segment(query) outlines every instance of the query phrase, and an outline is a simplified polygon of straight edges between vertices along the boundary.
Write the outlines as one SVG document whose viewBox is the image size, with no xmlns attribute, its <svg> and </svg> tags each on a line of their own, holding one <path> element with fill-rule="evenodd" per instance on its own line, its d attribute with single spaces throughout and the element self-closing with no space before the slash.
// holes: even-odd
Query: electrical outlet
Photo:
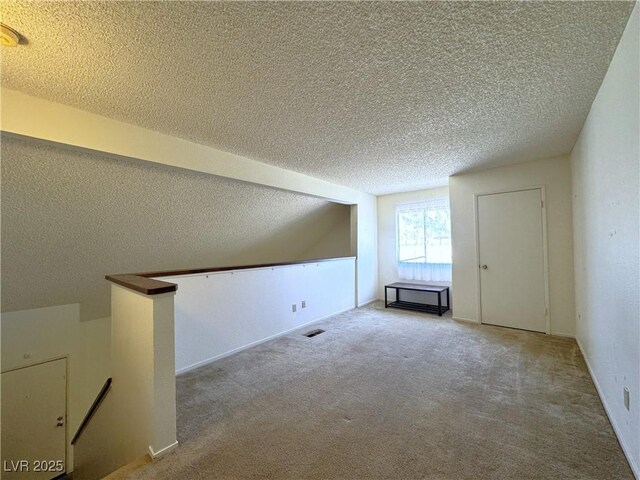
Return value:
<svg viewBox="0 0 640 480">
<path fill-rule="evenodd" d="M 297 310 L 297 306 L 296 304 L 292 304 L 292 312 L 294 312 L 294 314 Z"/>
<path fill-rule="evenodd" d="M 301 308 L 306 308 L 306 302 L 304 299 L 301 303 Z"/>
<path fill-rule="evenodd" d="M 625 407 L 629 412 L 630 408 L 630 396 L 629 391 L 627 387 L 624 387 L 623 389 L 624 405 Z"/>
</svg>

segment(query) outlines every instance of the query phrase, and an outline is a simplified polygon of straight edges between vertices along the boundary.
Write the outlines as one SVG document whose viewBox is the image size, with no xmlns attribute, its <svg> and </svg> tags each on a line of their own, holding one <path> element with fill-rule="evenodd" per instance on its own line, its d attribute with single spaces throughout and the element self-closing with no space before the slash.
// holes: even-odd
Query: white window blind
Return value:
<svg viewBox="0 0 640 480">
<path fill-rule="evenodd" d="M 447 198 L 435 198 L 423 202 L 396 206 L 397 250 L 396 255 L 399 278 L 413 280 L 451 281 L 451 228 L 449 202 Z"/>
</svg>

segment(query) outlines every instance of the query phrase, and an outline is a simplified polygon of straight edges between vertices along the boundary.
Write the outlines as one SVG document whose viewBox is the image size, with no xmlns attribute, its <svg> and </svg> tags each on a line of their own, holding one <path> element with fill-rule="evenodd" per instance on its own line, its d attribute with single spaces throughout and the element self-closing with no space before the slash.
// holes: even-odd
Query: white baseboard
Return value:
<svg viewBox="0 0 640 480">
<path fill-rule="evenodd" d="M 349 307 L 349 308 L 338 311 L 313 320 L 276 334 L 264 338 L 248 344 L 223 353 L 206 359 L 176 370 L 176 375 L 180 375 L 222 359 L 245 350 L 294 332 L 307 327 L 312 324 L 354 309 L 356 307 Z"/>
<path fill-rule="evenodd" d="M 575 339 L 576 338 L 574 334 L 571 334 L 559 332 L 551 332 L 550 335 L 553 336 L 557 336 L 562 337 Z"/>
<path fill-rule="evenodd" d="M 379 300 L 381 300 L 377 298 L 374 298 L 363 302 L 358 305 L 358 308 L 363 307 L 370 304 L 375 302 Z"/>
<path fill-rule="evenodd" d="M 588 370 L 605 411 L 612 426 L 615 434 L 620 444 L 636 480 L 640 480 L 640 472 L 631 454 L 631 451 L 620 434 L 620 430 L 616 422 L 611 414 L 610 409 L 605 399 L 605 397 L 596 377 L 595 376 L 592 368 L 581 344 L 576 336 L 576 341 L 587 366 Z"/>
<path fill-rule="evenodd" d="M 151 446 L 148 447 L 149 453 L 152 459 L 155 459 L 160 457 L 170 452 L 175 449 L 178 445 L 178 441 L 176 440 L 175 442 L 161 449 L 156 452 Z"/>
<path fill-rule="evenodd" d="M 462 317 L 455 317 L 455 316 L 451 319 L 458 321 L 469 323 L 477 324 L 481 324 L 477 320 L 464 318 Z"/>
</svg>

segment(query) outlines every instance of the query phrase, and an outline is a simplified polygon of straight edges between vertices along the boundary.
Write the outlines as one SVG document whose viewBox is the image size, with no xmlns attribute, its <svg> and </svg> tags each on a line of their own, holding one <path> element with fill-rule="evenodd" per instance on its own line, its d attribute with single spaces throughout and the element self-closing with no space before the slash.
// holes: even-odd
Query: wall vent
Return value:
<svg viewBox="0 0 640 480">
<path fill-rule="evenodd" d="M 311 338 L 325 332 L 325 330 L 320 329 L 317 329 L 313 330 L 304 334 L 304 336 Z"/>
</svg>

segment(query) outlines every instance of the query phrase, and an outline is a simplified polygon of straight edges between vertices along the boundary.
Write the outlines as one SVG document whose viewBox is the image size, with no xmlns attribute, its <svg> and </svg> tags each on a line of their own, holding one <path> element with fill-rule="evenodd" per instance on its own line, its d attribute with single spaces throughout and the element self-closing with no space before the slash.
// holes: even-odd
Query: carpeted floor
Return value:
<svg viewBox="0 0 640 480">
<path fill-rule="evenodd" d="M 474 479 L 633 479 L 632 474 L 605 414 L 577 346 L 574 340 L 497 327 L 472 325 L 437 316 L 388 309 L 378 303 L 319 322 L 312 327 L 327 330 L 313 339 L 294 333 L 177 377 L 179 447 L 172 453 L 131 473 L 129 478 L 154 479 Z"/>
</svg>

